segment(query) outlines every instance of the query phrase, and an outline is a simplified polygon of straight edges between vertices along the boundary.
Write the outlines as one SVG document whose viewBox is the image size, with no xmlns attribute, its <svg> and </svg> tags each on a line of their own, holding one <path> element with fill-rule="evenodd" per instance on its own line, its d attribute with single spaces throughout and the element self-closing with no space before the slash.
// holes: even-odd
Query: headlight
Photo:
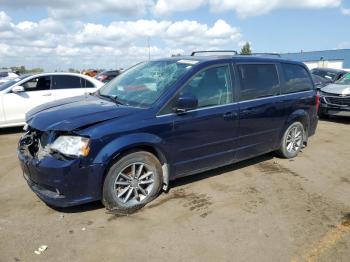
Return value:
<svg viewBox="0 0 350 262">
<path fill-rule="evenodd" d="M 89 145 L 90 141 L 88 138 L 76 136 L 59 136 L 53 143 L 50 148 L 51 148 L 51 150 L 57 151 L 65 155 L 72 156 L 87 156 L 89 152 Z"/>
</svg>

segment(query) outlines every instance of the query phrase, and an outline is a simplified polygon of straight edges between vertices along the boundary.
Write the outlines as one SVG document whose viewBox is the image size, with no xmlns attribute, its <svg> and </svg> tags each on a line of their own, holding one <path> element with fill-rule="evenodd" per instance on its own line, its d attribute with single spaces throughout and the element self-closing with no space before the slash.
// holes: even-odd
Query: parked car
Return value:
<svg viewBox="0 0 350 262">
<path fill-rule="evenodd" d="M 0 85 L 0 127 L 20 126 L 25 124 L 25 113 L 36 106 L 49 102 L 63 98 L 82 95 L 89 92 L 94 92 L 103 85 L 103 83 L 93 78 L 79 74 L 69 73 L 43 73 L 45 74 L 28 75 L 24 75 Z"/>
<path fill-rule="evenodd" d="M 318 75 L 311 74 L 312 78 L 317 89 L 320 89 L 332 83 L 332 80 L 318 76 Z"/>
<path fill-rule="evenodd" d="M 321 77 L 327 79 L 332 81 L 330 82 L 334 82 L 338 80 L 344 76 L 348 72 L 344 70 L 329 68 L 315 68 L 311 70 L 311 72 L 312 74 L 317 75 Z"/>
<path fill-rule="evenodd" d="M 24 175 L 31 189 L 45 202 L 51 205 L 65 207 L 102 199 L 107 209 L 120 213 L 129 213 L 145 205 L 155 198 L 162 188 L 167 189 L 171 180 L 258 156 L 276 150 L 285 158 L 294 158 L 315 132 L 318 120 L 317 111 L 319 100 L 308 69 L 301 63 L 282 59 L 235 55 L 231 56 L 201 56 L 175 57 L 145 62 L 131 68 L 104 86 L 95 94 L 61 100 L 40 106 L 26 113 L 26 132 L 19 141 L 18 155 Z"/>
<path fill-rule="evenodd" d="M 110 81 L 121 73 L 119 70 L 111 70 L 109 71 L 104 71 L 98 74 L 95 78 L 104 83 L 106 83 Z"/>
<path fill-rule="evenodd" d="M 12 80 L 18 77 L 19 76 L 15 73 L 9 72 L 0 72 L 0 85 L 10 80 Z"/>
<path fill-rule="evenodd" d="M 320 93 L 321 99 L 321 107 L 319 113 L 320 117 L 327 117 L 331 115 L 350 116 L 350 73 L 348 73 L 339 80 L 334 83 L 322 88 Z"/>
</svg>

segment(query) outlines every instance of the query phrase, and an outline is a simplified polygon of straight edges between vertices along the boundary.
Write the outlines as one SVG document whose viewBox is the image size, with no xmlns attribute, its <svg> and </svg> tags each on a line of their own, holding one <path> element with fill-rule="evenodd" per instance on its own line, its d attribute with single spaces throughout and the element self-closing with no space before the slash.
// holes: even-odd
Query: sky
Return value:
<svg viewBox="0 0 350 262">
<path fill-rule="evenodd" d="M 295 52 L 346 48 L 350 48 L 349 26 L 350 22 L 350 0 L 179 0 L 101 0 L 95 1 L 79 0 L 0 0 L 0 67 L 24 65 L 29 68 L 40 67 L 48 71 L 64 71 L 70 68 L 80 69 L 97 68 L 125 68 L 141 61 L 148 60 L 150 50 L 151 59 L 169 56 L 173 54 L 188 54 L 194 50 L 239 50 L 245 42 L 249 42 L 254 52 Z"/>
</svg>

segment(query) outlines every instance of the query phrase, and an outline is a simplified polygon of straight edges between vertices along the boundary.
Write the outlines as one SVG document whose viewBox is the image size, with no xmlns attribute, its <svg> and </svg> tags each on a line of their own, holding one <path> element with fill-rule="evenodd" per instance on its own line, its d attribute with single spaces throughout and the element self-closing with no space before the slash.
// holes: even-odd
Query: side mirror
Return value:
<svg viewBox="0 0 350 262">
<path fill-rule="evenodd" d="M 25 91 L 24 87 L 19 85 L 20 86 L 17 86 L 13 87 L 11 91 L 14 93 L 18 93 L 23 92 Z"/>
<path fill-rule="evenodd" d="M 194 95 L 190 94 L 182 94 L 178 99 L 176 103 L 175 112 L 178 113 L 184 113 L 190 110 L 197 108 L 198 104 L 198 100 Z"/>
</svg>

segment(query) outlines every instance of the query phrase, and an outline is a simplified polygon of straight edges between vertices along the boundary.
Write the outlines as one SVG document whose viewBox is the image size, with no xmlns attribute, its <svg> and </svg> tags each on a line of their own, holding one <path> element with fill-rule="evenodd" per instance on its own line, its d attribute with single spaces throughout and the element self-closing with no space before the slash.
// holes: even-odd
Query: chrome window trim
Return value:
<svg viewBox="0 0 350 262">
<path fill-rule="evenodd" d="M 313 90 L 308 90 L 306 91 L 297 92 L 295 93 L 283 94 L 267 97 L 259 98 L 248 100 L 233 102 L 228 104 L 220 105 L 213 106 L 200 108 L 187 111 L 185 114 L 190 112 L 194 112 L 199 111 L 210 109 L 232 105 L 234 105 L 248 102 L 252 102 L 256 101 L 265 100 L 277 97 L 282 97 L 305 93 L 313 92 Z M 168 114 L 160 115 L 156 115 L 156 118 L 164 117 L 166 116 L 179 115 L 175 113 L 170 113 Z"/>
</svg>

